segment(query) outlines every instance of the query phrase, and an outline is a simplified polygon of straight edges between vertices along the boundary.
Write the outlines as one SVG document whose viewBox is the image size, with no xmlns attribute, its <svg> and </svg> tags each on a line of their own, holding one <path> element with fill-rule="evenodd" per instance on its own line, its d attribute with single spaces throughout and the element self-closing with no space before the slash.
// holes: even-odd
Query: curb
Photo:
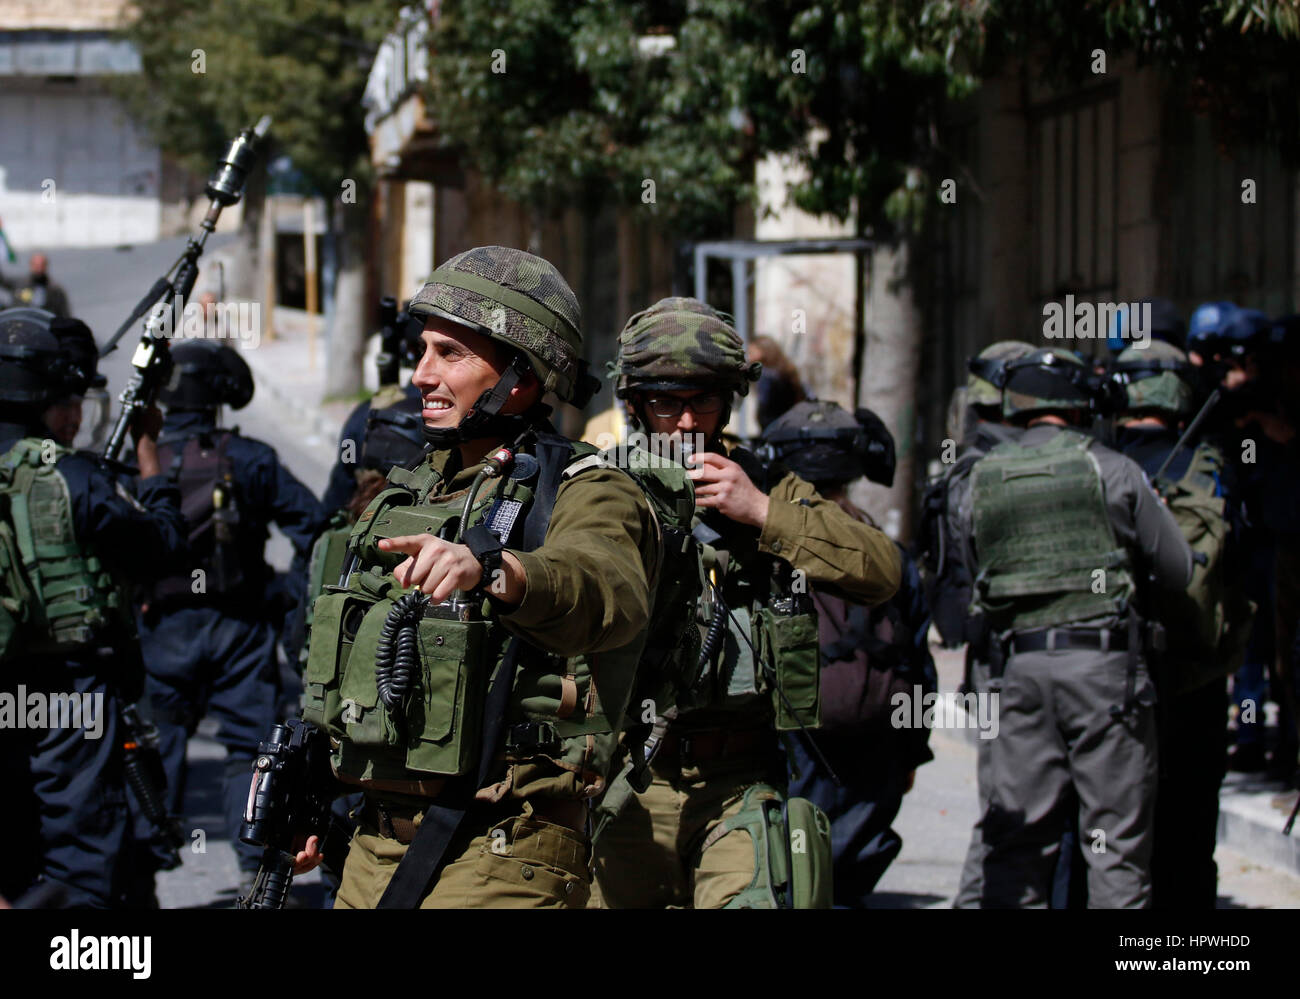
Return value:
<svg viewBox="0 0 1300 999">
<path fill-rule="evenodd" d="M 278 377 L 269 361 L 258 359 L 257 351 L 248 351 L 243 355 L 255 377 L 257 390 L 274 400 L 277 405 L 290 411 L 302 422 L 333 445 L 341 436 L 344 421 L 335 418 L 324 411 L 319 400 L 313 403 L 304 400 L 301 394 L 289 390 Z"/>
</svg>

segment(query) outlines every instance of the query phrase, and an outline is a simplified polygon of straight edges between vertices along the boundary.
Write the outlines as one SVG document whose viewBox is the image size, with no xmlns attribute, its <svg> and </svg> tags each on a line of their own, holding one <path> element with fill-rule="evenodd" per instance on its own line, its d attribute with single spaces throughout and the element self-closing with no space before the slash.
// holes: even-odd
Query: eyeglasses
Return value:
<svg viewBox="0 0 1300 999">
<path fill-rule="evenodd" d="M 646 400 L 646 405 L 650 413 L 659 418 L 674 419 L 680 416 L 686 407 L 697 415 L 708 415 L 720 412 L 725 402 L 723 394 L 715 392 L 699 393 L 687 399 L 674 396 L 649 396 Z"/>
</svg>

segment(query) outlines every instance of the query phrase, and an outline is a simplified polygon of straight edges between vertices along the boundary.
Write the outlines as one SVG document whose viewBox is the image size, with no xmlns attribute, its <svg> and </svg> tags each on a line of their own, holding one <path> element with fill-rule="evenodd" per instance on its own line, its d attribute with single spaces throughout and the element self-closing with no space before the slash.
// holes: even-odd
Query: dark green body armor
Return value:
<svg viewBox="0 0 1300 999">
<path fill-rule="evenodd" d="M 721 609 L 713 595 L 720 592 L 727 611 L 724 633 L 694 688 L 684 699 L 677 728 L 752 727 L 774 724 L 778 732 L 819 727 L 820 651 L 816 610 L 807 580 L 784 560 L 759 551 L 757 529 L 710 517 L 704 531 L 701 572 L 712 584 L 699 600 L 697 617 L 707 647 L 709 631 Z M 768 474 L 784 476 L 784 470 L 750 474 L 759 487 L 769 492 Z M 734 449 L 731 456 L 749 471 L 754 459 L 741 449 Z"/>
<path fill-rule="evenodd" d="M 35 438 L 24 438 L 0 460 L 0 601 L 6 614 L 0 616 L 0 655 L 69 653 L 135 633 L 129 593 L 76 538 L 68 485 L 55 463 L 72 450 Z"/>
<path fill-rule="evenodd" d="M 1010 442 L 997 446 L 975 465 L 972 475 L 974 534 L 980 569 L 975 581 L 974 609 L 982 610 L 994 631 L 1020 630 L 1055 626 L 1123 614 L 1132 596 L 1133 583 L 1128 552 L 1117 543 L 1105 503 L 1100 470 L 1089 450 L 1091 439 L 1080 432 L 1065 430 L 1034 448 Z"/>
<path fill-rule="evenodd" d="M 477 768 L 484 697 L 498 674 L 511 638 L 486 599 L 426 607 L 417 624 L 418 669 L 400 711 L 385 706 L 378 692 L 375 659 L 386 617 L 404 592 L 391 572 L 406 556 L 377 549 L 380 538 L 428 533 L 453 539 L 468 490 L 439 495 L 442 476 L 428 461 L 413 471 L 396 468 L 388 474 L 390 485 L 373 500 L 353 529 L 347 545 L 351 569 L 315 602 L 306 678 L 305 719 L 324 726 L 336 742 L 335 768 L 343 777 L 358 781 L 416 781 L 473 773 Z M 506 723 L 509 732 L 528 732 L 523 741 L 508 740 L 507 763 L 545 758 L 573 776 L 572 793 L 583 795 L 598 791 L 607 775 L 646 636 L 644 632 L 626 647 L 597 654 L 560 658 L 523 643 L 514 673 Z M 530 485 L 508 477 L 489 480 L 472 506 L 465 526 L 483 523 L 504 534 L 506 547 L 517 548 L 533 497 Z M 586 456 L 596 449 L 577 443 L 575 453 Z"/>
</svg>

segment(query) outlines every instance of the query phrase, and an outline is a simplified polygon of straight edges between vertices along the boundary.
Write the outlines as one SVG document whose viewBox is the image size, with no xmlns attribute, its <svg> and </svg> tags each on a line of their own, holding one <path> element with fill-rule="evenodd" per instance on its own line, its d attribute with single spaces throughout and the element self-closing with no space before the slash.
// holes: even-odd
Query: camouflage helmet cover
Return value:
<svg viewBox="0 0 1300 999">
<path fill-rule="evenodd" d="M 974 370 L 968 372 L 965 403 L 970 406 L 1000 406 L 1002 401 L 1002 389 Z M 977 354 L 974 362 L 1004 362 L 1024 357 L 1035 350 L 1030 344 L 1018 341 L 998 341 L 986 347 Z M 976 363 L 972 363 L 971 367 L 982 367 Z"/>
<path fill-rule="evenodd" d="M 747 360 L 744 342 L 734 328 L 715 310 L 697 299 L 671 296 L 630 317 L 620 335 L 618 358 L 612 366 L 612 373 L 617 377 L 616 394 L 623 399 L 635 387 L 688 388 L 711 384 L 727 386 L 744 396 L 761 371 L 761 365 Z"/>
<path fill-rule="evenodd" d="M 574 292 L 556 268 L 546 260 L 524 251 L 500 246 L 486 246 L 460 253 L 438 267 L 410 302 L 408 313 L 421 318 L 441 317 L 516 348 L 525 354 L 546 391 L 553 391 L 566 401 L 575 398 L 584 374 L 580 360 L 581 338 L 581 311 Z"/>
<path fill-rule="evenodd" d="M 1126 398 L 1125 411 L 1156 410 L 1179 416 L 1188 415 L 1193 407 L 1194 389 L 1189 379 L 1191 370 L 1184 352 L 1171 344 L 1153 339 L 1146 348 L 1128 347 L 1116 357 L 1114 374 L 1124 387 Z M 1134 377 L 1128 377 L 1127 369 L 1131 372 Z"/>
<path fill-rule="evenodd" d="M 1088 383 L 1090 372 L 1085 363 L 1071 352 L 1051 348 L 1034 350 L 1008 365 L 1002 399 L 1004 418 L 1028 413 L 1068 410 L 1088 410 L 1096 397 Z"/>
</svg>

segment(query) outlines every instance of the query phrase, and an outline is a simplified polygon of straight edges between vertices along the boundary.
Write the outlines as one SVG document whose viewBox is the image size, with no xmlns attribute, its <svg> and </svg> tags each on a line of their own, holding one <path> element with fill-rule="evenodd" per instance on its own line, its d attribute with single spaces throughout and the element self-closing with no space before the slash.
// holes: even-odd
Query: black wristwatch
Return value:
<svg viewBox="0 0 1300 999">
<path fill-rule="evenodd" d="M 475 589 L 486 592 L 490 592 L 489 588 L 502 564 L 502 555 L 504 546 L 500 539 L 485 526 L 481 524 L 464 531 L 463 542 L 483 567 L 482 575 Z"/>
</svg>

